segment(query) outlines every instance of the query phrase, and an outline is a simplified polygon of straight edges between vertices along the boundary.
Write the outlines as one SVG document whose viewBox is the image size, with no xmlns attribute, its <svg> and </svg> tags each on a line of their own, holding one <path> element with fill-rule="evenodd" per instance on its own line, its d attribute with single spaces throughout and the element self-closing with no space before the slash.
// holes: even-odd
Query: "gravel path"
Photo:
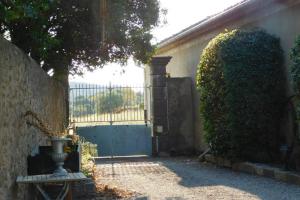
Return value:
<svg viewBox="0 0 300 200">
<path fill-rule="evenodd" d="M 166 158 L 154 159 L 143 159 L 132 161 L 114 161 L 114 165 L 109 161 L 98 161 L 96 169 L 101 171 L 103 177 L 101 183 L 115 186 L 137 192 L 137 197 L 133 199 L 146 200 L 183 200 L 188 199 L 207 200 L 236 200 L 240 199 L 247 200 L 257 199 L 268 200 L 300 200 L 300 188 L 299 186 L 278 182 L 271 179 L 234 172 L 230 170 L 218 168 L 211 166 L 206 166 L 193 159 L 180 159 Z"/>
</svg>

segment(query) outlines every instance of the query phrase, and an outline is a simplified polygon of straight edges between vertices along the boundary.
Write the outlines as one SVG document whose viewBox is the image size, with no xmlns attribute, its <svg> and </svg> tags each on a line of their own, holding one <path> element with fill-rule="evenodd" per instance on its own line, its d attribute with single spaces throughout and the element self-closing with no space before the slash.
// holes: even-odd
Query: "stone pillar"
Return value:
<svg viewBox="0 0 300 200">
<path fill-rule="evenodd" d="M 150 64 L 150 69 L 152 92 L 151 106 L 152 110 L 153 132 L 153 155 L 157 155 L 161 152 L 168 152 L 168 143 L 167 139 L 168 131 L 167 106 L 167 101 L 166 78 L 166 65 L 170 62 L 171 57 L 153 57 Z"/>
</svg>

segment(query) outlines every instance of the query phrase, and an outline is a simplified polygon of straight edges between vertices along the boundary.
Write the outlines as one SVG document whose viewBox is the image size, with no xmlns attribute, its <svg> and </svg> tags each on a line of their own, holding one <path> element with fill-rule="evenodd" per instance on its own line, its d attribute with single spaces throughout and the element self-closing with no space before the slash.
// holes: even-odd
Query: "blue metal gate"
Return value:
<svg viewBox="0 0 300 200">
<path fill-rule="evenodd" d="M 151 128 L 144 125 L 116 125 L 112 126 L 108 125 L 106 126 L 82 127 L 77 128 L 77 133 L 88 141 L 89 141 L 98 145 L 97 149 L 100 156 L 122 156 L 145 155 L 150 156 L 152 152 Z"/>
<path fill-rule="evenodd" d="M 143 86 L 141 87 L 137 87 L 109 85 L 108 86 L 84 84 L 71 84 L 70 87 L 69 113 L 70 117 L 70 123 L 75 123 L 77 127 L 77 134 L 83 137 L 88 141 L 98 145 L 98 156 L 122 156 L 145 155 L 150 156 L 152 152 L 152 144 L 151 127 L 147 118 L 147 102 L 145 97 L 150 90 L 149 88 Z"/>
</svg>

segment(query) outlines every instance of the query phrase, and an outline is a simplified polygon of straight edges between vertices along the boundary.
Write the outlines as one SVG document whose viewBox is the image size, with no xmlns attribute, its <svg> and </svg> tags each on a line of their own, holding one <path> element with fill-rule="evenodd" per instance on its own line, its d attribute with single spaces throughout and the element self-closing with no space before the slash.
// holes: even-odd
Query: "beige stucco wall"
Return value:
<svg viewBox="0 0 300 200">
<path fill-rule="evenodd" d="M 55 130 L 62 130 L 65 118 L 66 119 L 64 95 L 64 89 L 59 83 L 51 79 L 41 68 L 36 62 L 26 55 L 19 49 L 4 39 L 0 35 L 0 200 L 21 199 L 29 199 L 27 188 L 16 184 L 15 182 L 17 175 L 26 175 L 27 171 L 27 156 L 36 152 L 39 145 L 47 144 L 47 138 L 41 133 L 34 128 L 27 125 L 23 116 L 26 111 L 30 110 L 35 112 Z"/>
<path fill-rule="evenodd" d="M 226 29 L 245 28 L 251 28 L 256 27 L 261 28 L 274 35 L 280 38 L 285 57 L 285 66 L 288 71 L 289 63 L 289 54 L 290 50 L 293 45 L 296 36 L 300 34 L 300 0 L 293 0 L 292 3 L 284 4 L 286 3 L 275 3 L 265 8 L 230 21 L 220 25 L 216 28 L 200 35 L 192 39 L 168 48 L 162 48 L 160 52 L 155 56 L 171 56 L 173 57 L 167 68 L 167 72 L 170 73 L 171 77 L 192 77 L 195 86 L 195 75 L 202 51 L 206 46 L 210 40 L 218 34 Z M 194 108 L 196 109 L 195 124 L 195 147 L 199 150 L 203 150 L 205 147 L 205 143 L 203 142 L 201 120 L 199 112 L 199 95 L 194 88 Z M 290 126 L 286 126 L 284 131 L 288 134 L 291 134 Z M 290 89 L 288 85 L 287 92 L 290 93 Z"/>
</svg>

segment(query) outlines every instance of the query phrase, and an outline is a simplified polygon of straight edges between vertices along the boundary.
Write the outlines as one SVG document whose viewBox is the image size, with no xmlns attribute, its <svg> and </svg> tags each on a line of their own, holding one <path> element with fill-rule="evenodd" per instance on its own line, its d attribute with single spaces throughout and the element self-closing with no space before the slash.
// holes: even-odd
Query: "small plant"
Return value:
<svg viewBox="0 0 300 200">
<path fill-rule="evenodd" d="M 97 146 L 89 142 L 85 141 L 85 139 L 84 138 L 80 138 L 81 154 L 81 170 L 86 176 L 91 177 L 93 176 L 95 166 L 95 162 L 93 157 L 96 157 L 98 154 L 97 150 Z"/>
</svg>

